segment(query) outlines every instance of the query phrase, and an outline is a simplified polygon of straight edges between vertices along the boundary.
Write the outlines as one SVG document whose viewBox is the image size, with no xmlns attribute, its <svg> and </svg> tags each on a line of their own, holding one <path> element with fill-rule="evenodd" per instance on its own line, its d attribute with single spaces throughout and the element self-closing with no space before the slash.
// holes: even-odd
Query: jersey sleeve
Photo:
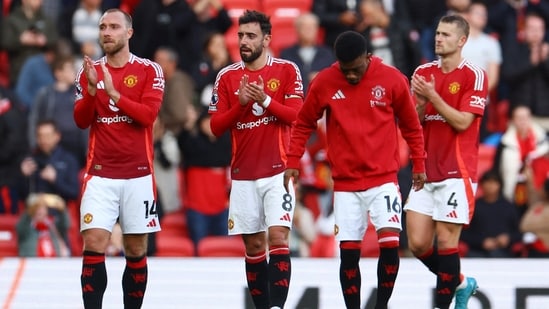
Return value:
<svg viewBox="0 0 549 309">
<path fill-rule="evenodd" d="M 289 124 L 296 120 L 297 114 L 303 103 L 303 85 L 299 68 L 292 62 L 288 61 L 284 68 L 288 81 L 285 85 L 284 94 L 284 102 L 279 102 L 273 99 L 272 99 L 268 109 L 270 113 L 271 113 L 284 123 Z"/>
<path fill-rule="evenodd" d="M 410 92 L 410 88 L 409 83 L 406 78 L 402 75 L 393 91 L 395 91 L 395 98 L 394 102 L 395 106 L 394 110 L 398 120 L 398 124 L 402 134 L 402 136 L 410 149 L 410 159 L 412 160 L 414 173 L 421 173 L 425 172 L 425 165 L 426 153 L 424 143 L 423 130 L 415 107 L 414 100 Z"/>
<path fill-rule="evenodd" d="M 123 112 L 143 126 L 147 127 L 153 124 L 157 116 L 162 103 L 163 94 L 165 85 L 165 81 L 163 76 L 163 72 L 160 66 L 156 62 L 151 62 L 145 66 L 146 80 L 140 102 L 133 101 L 127 97 L 122 95 L 116 104 Z"/>
<path fill-rule="evenodd" d="M 88 93 L 87 86 L 88 82 L 83 70 L 81 68 L 75 81 L 75 87 L 76 89 L 73 116 L 76 124 L 79 128 L 84 129 L 90 126 L 94 120 L 96 116 L 95 103 L 94 104 L 95 98 Z"/>
<path fill-rule="evenodd" d="M 287 167 L 298 169 L 300 166 L 300 161 L 305 151 L 306 144 L 310 136 L 317 128 L 318 120 L 323 116 L 325 107 L 318 98 L 317 92 L 320 90 L 322 83 L 315 83 L 315 79 L 310 85 L 308 94 L 303 105 L 297 114 L 297 118 L 292 128 L 291 138 L 288 155 Z"/>
<path fill-rule="evenodd" d="M 220 72 L 216 78 L 212 92 L 212 96 L 208 111 L 212 116 L 210 120 L 210 126 L 213 134 L 217 137 L 219 137 L 233 126 L 245 110 L 247 106 L 243 106 L 237 102 L 236 104 L 231 104 L 230 99 L 237 97 L 232 95 L 226 85 L 224 77 Z"/>
<path fill-rule="evenodd" d="M 472 67 L 468 73 L 467 78 L 467 82 L 466 91 L 463 96 L 463 99 L 460 103 L 460 110 L 468 112 L 481 116 L 483 115 L 486 104 L 488 92 L 488 80 L 485 72 L 481 69 L 476 67 Z"/>
</svg>

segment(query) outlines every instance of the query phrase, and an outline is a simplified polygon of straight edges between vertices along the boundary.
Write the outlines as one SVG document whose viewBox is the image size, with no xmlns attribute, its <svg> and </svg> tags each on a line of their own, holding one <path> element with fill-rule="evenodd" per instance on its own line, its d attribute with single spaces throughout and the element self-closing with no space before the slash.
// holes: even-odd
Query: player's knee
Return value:
<svg viewBox="0 0 549 309">
<path fill-rule="evenodd" d="M 110 234 L 108 231 L 100 229 L 90 229 L 82 231 L 82 237 L 84 246 L 84 250 L 104 253 L 107 247 L 109 242 Z"/>
<path fill-rule="evenodd" d="M 266 251 L 266 238 L 265 233 L 259 233 L 255 234 L 243 235 L 242 236 L 245 246 L 247 255 L 256 255 L 262 253 Z"/>
<path fill-rule="evenodd" d="M 417 257 L 423 255 L 431 249 L 432 245 L 432 243 L 417 238 L 409 237 L 408 240 L 408 246 L 409 250 L 413 253 L 413 255 Z"/>
<path fill-rule="evenodd" d="M 289 228 L 282 226 L 274 226 L 269 228 L 268 238 L 269 246 L 288 246 L 289 244 Z"/>
</svg>

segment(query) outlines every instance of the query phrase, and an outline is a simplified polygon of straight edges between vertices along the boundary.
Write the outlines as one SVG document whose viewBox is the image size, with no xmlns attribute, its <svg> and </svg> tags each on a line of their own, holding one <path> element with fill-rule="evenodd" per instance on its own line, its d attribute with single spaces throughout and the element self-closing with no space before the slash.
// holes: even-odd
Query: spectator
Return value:
<svg viewBox="0 0 549 309">
<path fill-rule="evenodd" d="M 549 150 L 549 142 L 546 137 L 546 131 L 532 120 L 530 109 L 526 106 L 517 106 L 512 110 L 510 122 L 508 128 L 501 138 L 494 160 L 494 166 L 501 174 L 503 181 L 502 193 L 505 198 L 516 205 L 519 209 L 519 217 L 522 217 L 527 205 L 527 197 L 525 167 L 533 160 L 546 154 Z"/>
<path fill-rule="evenodd" d="M 195 95 L 195 84 L 191 76 L 187 73 L 178 68 L 179 57 L 176 51 L 169 47 L 159 47 L 154 54 L 154 61 L 160 65 L 164 73 L 165 83 L 165 88 L 163 98 L 163 102 L 159 114 L 161 120 L 166 129 L 177 135 L 187 121 L 187 111 L 189 106 L 192 105 Z"/>
<path fill-rule="evenodd" d="M 435 36 L 434 31 L 434 25 L 437 20 L 435 16 L 441 16 L 444 14 L 446 6 L 444 1 L 420 0 L 407 0 L 409 9 L 410 19 L 412 22 L 412 27 L 419 33 L 419 43 L 423 62 L 424 61 L 430 61 L 435 59 L 433 37 Z"/>
<path fill-rule="evenodd" d="M 54 194 L 38 193 L 29 196 L 27 204 L 27 211 L 22 214 L 16 226 L 19 250 L 19 256 L 24 257 L 66 257 L 70 256 L 70 251 L 69 247 L 65 241 L 69 225 L 69 218 L 65 208 L 65 201 L 59 196 Z"/>
<path fill-rule="evenodd" d="M 156 184 L 159 197 L 157 199 L 162 201 L 161 206 L 157 202 L 157 207 L 162 206 L 162 213 L 168 213 L 176 211 L 181 208 L 180 190 L 179 171 L 180 160 L 181 154 L 177 143 L 177 139 L 172 131 L 167 130 L 161 119 L 158 117 L 153 126 L 154 158 L 154 165 Z M 148 235 L 155 235 L 154 232 Z"/>
<path fill-rule="evenodd" d="M 29 112 L 35 99 L 37 94 L 41 88 L 52 85 L 55 81 L 55 77 L 52 70 L 52 65 L 55 59 L 59 57 L 72 57 L 72 52 L 69 41 L 60 38 L 54 45 L 46 47 L 44 52 L 35 55 L 28 58 L 23 65 L 16 85 L 15 92 L 23 105 L 27 107 L 27 112 Z"/>
<path fill-rule="evenodd" d="M 59 29 L 60 35 L 68 40 L 72 43 L 73 53 L 78 56 L 87 55 L 93 59 L 97 59 L 101 57 L 103 53 L 99 44 L 99 35 L 97 31 L 97 25 L 103 12 L 102 4 L 103 0 L 80 0 L 78 4 L 75 6 L 65 8 L 59 22 Z"/>
<path fill-rule="evenodd" d="M 486 6 L 481 2 L 472 2 L 464 14 L 464 16 L 468 22 L 470 27 L 470 35 L 462 51 L 463 56 L 470 61 L 486 71 L 488 79 L 488 91 L 491 92 L 496 89 L 499 82 L 500 69 L 502 58 L 501 46 L 497 39 L 486 33 L 487 19 L 488 18 Z"/>
<path fill-rule="evenodd" d="M 78 177 L 79 173 L 79 168 L 76 158 L 69 152 L 60 145 L 61 138 L 61 134 L 55 122 L 51 120 L 45 120 L 40 122 L 36 126 L 36 146 L 31 155 L 27 156 L 21 163 L 21 172 L 28 180 L 28 185 L 27 192 L 32 193 L 50 193 L 59 195 L 66 201 L 78 199 L 80 188 Z"/>
<path fill-rule="evenodd" d="M 528 13 L 535 12 L 541 15 L 547 23 L 549 16 L 549 2 L 545 1 L 527 0 L 501 0 L 489 7 L 488 14 L 488 26 L 490 30 L 495 32 L 499 38 L 504 54 L 508 48 L 510 48 L 517 44 L 525 41 L 525 17 Z"/>
<path fill-rule="evenodd" d="M 283 49 L 280 54 L 281 58 L 293 61 L 299 68 L 302 76 L 304 91 L 306 93 L 309 84 L 320 70 L 327 67 L 332 64 L 335 60 L 332 49 L 317 43 L 320 26 L 318 17 L 312 13 L 304 13 L 296 18 L 295 23 L 295 28 L 298 38 L 298 42 L 294 45 Z"/>
<path fill-rule="evenodd" d="M 498 40 L 484 32 L 486 28 L 487 20 L 487 8 L 482 2 L 473 2 L 464 14 L 464 16 L 468 22 L 470 27 L 470 34 L 468 39 L 462 50 L 462 56 L 486 71 L 488 82 L 488 94 L 492 93 L 497 87 L 499 83 L 500 69 L 502 60 L 501 47 Z M 487 122 L 489 117 L 488 112 L 491 108 L 486 108 L 484 117 L 482 119 L 481 124 L 480 141 L 484 140 L 489 134 L 486 127 Z M 490 99 L 487 103 L 497 104 L 497 102 L 490 102 Z"/>
<path fill-rule="evenodd" d="M 422 37 L 421 42 L 424 46 L 422 47 L 423 53 L 427 62 L 432 61 L 437 59 L 437 55 L 435 55 L 435 43 L 436 29 L 440 18 L 446 15 L 455 14 L 464 14 L 471 3 L 471 0 L 444 0 L 445 5 L 444 9 L 440 12 L 438 16 L 435 15 L 433 22 L 428 29 L 426 29 L 421 35 L 428 35 L 428 37 Z"/>
<path fill-rule="evenodd" d="M 21 174 L 19 168 L 21 162 L 27 152 L 28 148 L 26 140 L 26 120 L 23 109 L 8 90 L 0 86 L 0 193 L 0 213 L 12 213 L 14 214 L 19 212 L 19 201 L 24 199 L 19 189 L 21 181 Z"/>
<path fill-rule="evenodd" d="M 186 71 L 188 68 L 184 65 L 185 57 L 185 50 L 189 48 L 187 39 L 191 32 L 194 19 L 194 14 L 190 6 L 186 0 L 141 0 L 133 12 L 133 19 L 134 33 L 130 43 L 131 50 L 138 56 L 149 59 L 153 59 L 154 54 L 159 47 L 169 47 L 178 52 L 179 60 L 178 67 Z"/>
<path fill-rule="evenodd" d="M 75 91 L 74 82 L 76 75 L 74 58 L 60 56 L 51 63 L 55 80 L 53 85 L 42 88 L 38 93 L 29 115 L 28 126 L 28 134 L 30 149 L 36 148 L 36 134 L 37 124 L 42 121 L 54 119 L 61 135 L 60 145 L 74 156 L 77 160 L 79 168 L 83 168 L 86 161 L 88 135 L 88 131 L 79 129 L 74 122 L 73 117 L 74 95 Z"/>
<path fill-rule="evenodd" d="M 534 13 L 530 13 L 525 17 L 524 28 L 524 41 L 506 49 L 504 55 L 504 59 L 502 71 L 503 77 L 507 82 L 511 107 L 517 106 L 518 104 L 529 106 L 533 117 L 545 130 L 549 130 L 549 104 L 547 100 L 549 96 L 549 43 L 544 41 L 546 34 L 546 21 L 539 15 Z"/>
<path fill-rule="evenodd" d="M 359 21 L 359 16 L 357 12 L 358 4 L 358 0 L 313 0 L 311 12 L 318 16 L 320 21 L 320 25 L 324 30 L 324 39 L 323 43 L 329 48 L 333 48 L 334 41 L 340 33 L 350 30 L 354 30 Z"/>
<path fill-rule="evenodd" d="M 504 258 L 513 257 L 512 246 L 520 241 L 521 236 L 518 229 L 519 220 L 515 206 L 505 199 L 501 193 L 502 181 L 498 172 L 494 170 L 490 170 L 483 175 L 480 180 L 480 188 L 482 192 L 482 196 L 476 199 L 474 215 L 468 227 L 464 229 L 460 239 L 468 245 L 467 257 L 498 258 Z"/>
<path fill-rule="evenodd" d="M 22 0 L 21 6 L 14 9 L 7 17 L 4 21 L 1 32 L 1 42 L 3 47 L 7 50 L 10 63 L 10 86 L 15 87 L 22 67 L 26 59 L 33 55 L 40 53 L 49 45 L 55 44 L 58 36 L 57 30 L 53 21 L 46 17 L 42 11 L 42 0 Z"/>
<path fill-rule="evenodd" d="M 218 32 L 211 32 L 206 38 L 203 46 L 202 59 L 195 64 L 191 72 L 196 85 L 195 89 L 199 97 L 200 104 L 204 105 L 208 105 L 211 100 L 213 86 L 216 76 L 222 68 L 232 63 L 233 63 L 224 35 Z"/>
<path fill-rule="evenodd" d="M 546 223 L 549 222 L 549 178 L 545 180 L 541 194 L 532 199 L 528 209 L 520 221 L 520 230 L 526 235 L 531 234 L 531 240 L 526 239 L 526 256 L 536 258 L 545 258 L 549 257 L 549 225 Z"/>
<path fill-rule="evenodd" d="M 209 34 L 215 32 L 224 35 L 233 24 L 232 20 L 223 4 L 224 1 L 220 0 L 188 0 L 194 13 L 194 20 L 191 33 L 188 37 L 188 44 L 185 44 L 186 50 L 185 58 L 187 70 L 192 70 L 196 62 L 200 61 L 203 48 L 205 42 L 208 38 Z"/>
<path fill-rule="evenodd" d="M 415 69 L 421 62 L 421 51 L 416 37 L 412 35 L 413 31 L 410 24 L 393 17 L 385 10 L 382 0 L 361 0 L 359 7 L 359 13 L 361 17 L 361 21 L 357 27 L 357 31 L 361 33 L 367 39 L 368 45 L 368 49 L 372 54 L 381 58 L 387 64 L 396 67 L 405 75 L 409 78 Z"/>
<path fill-rule="evenodd" d="M 208 115 L 206 107 L 200 107 L 198 111 L 191 106 L 190 114 L 195 116 L 190 118 L 188 124 L 180 133 L 178 137 L 178 144 L 183 157 L 184 187 L 184 206 L 189 233 L 196 247 L 201 239 L 210 235 L 227 235 L 228 209 L 229 191 L 230 187 L 228 171 L 231 161 L 231 136 L 228 131 L 217 137 L 213 134 L 210 125 L 210 115 Z"/>
</svg>

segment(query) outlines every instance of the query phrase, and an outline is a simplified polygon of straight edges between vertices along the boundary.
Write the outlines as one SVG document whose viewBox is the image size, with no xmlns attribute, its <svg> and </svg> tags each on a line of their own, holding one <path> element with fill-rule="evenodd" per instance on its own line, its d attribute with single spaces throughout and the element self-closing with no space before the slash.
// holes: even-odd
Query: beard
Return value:
<svg viewBox="0 0 549 309">
<path fill-rule="evenodd" d="M 101 42 L 100 45 L 105 54 L 109 55 L 113 55 L 117 53 L 124 48 L 125 45 L 121 42 L 109 43 L 111 45 L 107 45 L 103 42 Z"/>
<path fill-rule="evenodd" d="M 252 50 L 250 55 L 249 56 L 242 53 L 244 52 L 240 51 L 240 55 L 243 62 L 248 63 L 250 63 L 254 61 L 259 58 L 263 51 L 263 47 L 260 47 L 255 50 Z"/>
</svg>

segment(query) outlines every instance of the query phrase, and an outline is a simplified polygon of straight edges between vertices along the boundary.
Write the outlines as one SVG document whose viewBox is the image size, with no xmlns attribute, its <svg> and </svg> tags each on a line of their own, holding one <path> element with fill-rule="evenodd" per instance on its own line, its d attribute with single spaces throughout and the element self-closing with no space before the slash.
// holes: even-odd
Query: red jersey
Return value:
<svg viewBox="0 0 549 309">
<path fill-rule="evenodd" d="M 74 119 L 79 128 L 90 127 L 89 144 L 86 172 L 91 175 L 117 179 L 124 179 L 144 176 L 152 173 L 153 159 L 152 125 L 156 118 L 162 101 L 164 85 L 164 79 L 162 70 L 159 65 L 149 60 L 140 58 L 132 54 L 127 64 L 119 68 L 114 68 L 106 64 L 114 82 L 114 86 L 120 93 L 120 100 L 115 104 L 109 97 L 104 89 L 103 73 L 100 64 L 102 62 L 106 63 L 105 57 L 95 61 L 94 65 L 98 75 L 97 92 L 94 97 L 87 93 L 87 78 L 81 68 L 76 80 L 76 93 L 74 111 Z"/>
<path fill-rule="evenodd" d="M 418 67 L 414 73 L 425 77 L 429 81 L 434 75 L 436 91 L 448 105 L 462 112 L 469 112 L 478 116 L 466 130 L 458 132 L 452 127 L 445 120 L 428 101 L 423 121 L 425 144 L 427 154 L 426 167 L 427 178 L 429 182 L 436 182 L 451 178 L 471 178 L 475 183 L 477 179 L 478 152 L 479 140 L 479 131 L 481 119 L 484 111 L 487 95 L 488 81 L 483 70 L 464 59 L 456 69 L 449 73 L 443 73 L 440 67 L 440 61 L 436 60 Z"/>
<path fill-rule="evenodd" d="M 361 191 L 390 182 L 397 182 L 397 173 L 400 168 L 399 135 L 398 127 L 409 146 L 414 172 L 419 173 L 424 172 L 425 151 L 421 127 L 411 94 L 408 80 L 403 74 L 393 67 L 383 64 L 380 58 L 372 56 L 368 69 L 357 85 L 350 85 L 339 68 L 339 64 L 335 63 L 320 72 L 311 83 L 303 106 L 299 113 L 292 135 L 288 163 L 289 168 L 299 168 L 299 161 L 304 152 L 306 143 L 311 133 L 316 129 L 318 120 L 326 113 L 327 155 L 336 191 Z"/>
<path fill-rule="evenodd" d="M 250 71 L 245 67 L 243 62 L 238 62 L 226 67 L 219 72 L 215 82 L 209 112 L 212 116 L 211 121 L 212 132 L 218 136 L 230 128 L 232 139 L 232 149 L 231 178 L 237 180 L 252 180 L 272 176 L 285 171 L 291 124 L 295 119 L 303 101 L 303 87 L 299 69 L 293 62 L 268 56 L 267 63 L 264 67 L 256 71 Z M 243 106 L 239 103 L 238 94 L 240 80 L 244 74 L 249 75 L 249 82 L 259 81 L 259 75 L 263 79 L 265 87 L 265 93 L 271 97 L 271 102 L 267 109 L 263 108 L 261 104 L 255 102 Z"/>
</svg>

